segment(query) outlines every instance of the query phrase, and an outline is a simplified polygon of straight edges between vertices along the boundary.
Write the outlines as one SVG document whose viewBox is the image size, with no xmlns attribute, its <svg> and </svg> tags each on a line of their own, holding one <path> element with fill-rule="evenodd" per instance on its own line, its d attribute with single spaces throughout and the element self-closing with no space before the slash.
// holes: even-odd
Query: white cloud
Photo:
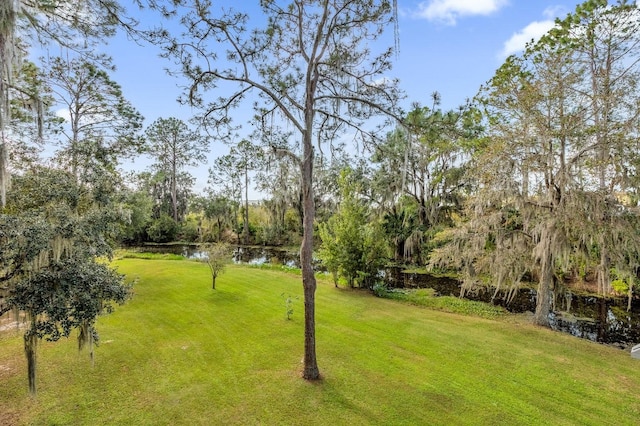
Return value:
<svg viewBox="0 0 640 426">
<path fill-rule="evenodd" d="M 553 20 L 545 20 L 543 21 L 535 21 L 529 24 L 523 29 L 513 34 L 505 43 L 501 55 L 503 58 L 516 53 L 523 51 L 527 43 L 532 41 L 536 41 L 539 39 L 552 28 L 555 24 Z"/>
<path fill-rule="evenodd" d="M 546 8 L 543 12 L 544 20 L 532 22 L 522 29 L 511 36 L 504 44 L 503 49 L 499 55 L 501 59 L 505 58 L 510 55 L 523 51 L 529 42 L 539 40 L 545 34 L 555 26 L 555 17 L 562 17 L 566 16 L 567 12 L 566 8 L 562 6 L 553 6 Z"/>
<path fill-rule="evenodd" d="M 416 16 L 430 20 L 441 21 L 449 25 L 455 25 L 457 19 L 464 16 L 481 15 L 488 15 L 497 11 L 508 3 L 508 0 L 430 0 L 419 3 Z"/>
<path fill-rule="evenodd" d="M 561 17 L 562 18 L 566 16 L 568 12 L 566 8 L 561 5 L 557 5 L 559 6 L 551 6 L 546 8 L 543 12 L 543 16 L 548 20 L 553 20 L 557 17 Z"/>
</svg>

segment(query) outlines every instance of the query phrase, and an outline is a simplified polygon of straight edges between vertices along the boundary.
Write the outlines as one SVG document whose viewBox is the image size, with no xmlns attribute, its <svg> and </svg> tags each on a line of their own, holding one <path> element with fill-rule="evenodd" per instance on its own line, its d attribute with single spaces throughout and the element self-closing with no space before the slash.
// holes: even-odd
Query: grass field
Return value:
<svg viewBox="0 0 640 426">
<path fill-rule="evenodd" d="M 328 281 L 320 281 L 317 296 L 317 356 L 323 380 L 309 383 L 300 378 L 303 336 L 303 307 L 300 277 L 287 273 L 232 265 L 217 281 L 217 290 L 211 290 L 207 266 L 196 262 L 175 260 L 120 259 L 115 266 L 135 282 L 133 299 L 98 321 L 101 340 L 93 369 L 86 353 L 77 353 L 75 338 L 39 346 L 38 397 L 29 398 L 21 335 L 13 331 L 0 332 L 0 424 L 143 425 L 275 425 L 396 425 L 506 425 L 529 424 L 562 425 L 637 425 L 640 421 L 640 363 L 626 352 L 529 325 L 509 315 L 491 319 L 448 313 L 372 296 L 369 292 L 337 289 Z M 286 320 L 285 298 L 293 299 L 293 320 Z"/>
</svg>

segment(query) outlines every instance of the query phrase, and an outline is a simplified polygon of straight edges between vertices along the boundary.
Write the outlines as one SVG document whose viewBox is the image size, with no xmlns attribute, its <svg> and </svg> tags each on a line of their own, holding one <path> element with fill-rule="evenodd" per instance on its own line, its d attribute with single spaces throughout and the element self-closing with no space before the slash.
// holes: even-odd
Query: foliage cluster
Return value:
<svg viewBox="0 0 640 426">
<path fill-rule="evenodd" d="M 367 204 L 359 196 L 360 192 L 352 170 L 346 169 L 340 175 L 338 183 L 340 190 L 341 202 L 336 213 L 325 223 L 319 224 L 318 231 L 322 244 L 318 252 L 323 264 L 332 274 L 336 287 L 339 279 L 343 277 L 349 287 L 361 287 L 372 288 L 377 280 L 380 269 L 386 262 L 387 256 L 383 245 L 379 225 L 371 222 Z"/>
</svg>

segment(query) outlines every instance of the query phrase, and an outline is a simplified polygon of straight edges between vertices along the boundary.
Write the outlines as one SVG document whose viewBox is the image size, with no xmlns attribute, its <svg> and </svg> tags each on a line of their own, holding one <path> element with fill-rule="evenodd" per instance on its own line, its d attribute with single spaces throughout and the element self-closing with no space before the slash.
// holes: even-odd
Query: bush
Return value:
<svg viewBox="0 0 640 426">
<path fill-rule="evenodd" d="M 179 226 L 170 216 L 163 214 L 157 219 L 153 220 L 147 231 L 150 239 L 154 242 L 162 243 L 174 241 L 178 232 Z"/>
<path fill-rule="evenodd" d="M 373 285 L 372 290 L 375 296 L 383 298 L 387 296 L 388 290 L 387 284 L 382 282 L 377 282 Z"/>
<path fill-rule="evenodd" d="M 200 232 L 199 230 L 200 226 L 199 222 L 199 218 L 193 215 L 188 215 L 186 221 L 181 224 L 180 229 L 180 240 L 190 242 L 196 242 L 200 240 Z"/>
<path fill-rule="evenodd" d="M 372 288 L 378 279 L 379 270 L 387 262 L 387 256 L 385 252 L 384 239 L 379 224 L 369 222 L 369 209 L 359 196 L 359 183 L 354 180 L 349 170 L 345 170 L 340 174 L 339 183 L 342 197 L 338 211 L 327 222 L 319 224 L 318 233 L 322 241 L 318 254 L 324 265 L 332 274 L 336 285 L 339 278 L 345 278 L 349 287 L 361 287 Z"/>
</svg>

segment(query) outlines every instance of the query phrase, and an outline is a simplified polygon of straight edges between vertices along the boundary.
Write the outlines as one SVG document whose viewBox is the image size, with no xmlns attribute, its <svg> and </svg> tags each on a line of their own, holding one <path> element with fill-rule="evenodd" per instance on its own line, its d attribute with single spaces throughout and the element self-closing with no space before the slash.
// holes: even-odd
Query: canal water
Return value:
<svg viewBox="0 0 640 426">
<path fill-rule="evenodd" d="M 629 349 L 640 342 L 640 301 L 635 299 L 632 304 L 632 310 L 627 312 L 627 298 L 605 298 L 573 294 L 569 291 L 555 295 L 553 309 L 549 317 L 552 328 L 575 336 L 625 349 Z M 438 296 L 461 296 L 461 283 L 456 279 L 445 277 L 437 277 L 429 274 L 404 272 L 401 268 L 387 268 L 380 274 L 390 288 L 433 288 Z M 508 302 L 506 293 L 500 292 L 495 295 L 495 289 L 481 289 L 466 291 L 464 295 L 467 299 L 491 303 L 505 307 L 509 311 L 515 313 L 535 312 L 536 290 L 522 287 Z M 234 262 L 253 264 L 278 264 L 293 267 L 299 267 L 299 258 L 297 253 L 276 248 L 260 247 L 237 247 L 233 254 Z M 198 258 L 201 254 L 196 245 L 155 245 L 141 247 L 137 250 L 180 254 L 189 258 Z M 315 268 L 321 269 L 318 261 Z"/>
</svg>

